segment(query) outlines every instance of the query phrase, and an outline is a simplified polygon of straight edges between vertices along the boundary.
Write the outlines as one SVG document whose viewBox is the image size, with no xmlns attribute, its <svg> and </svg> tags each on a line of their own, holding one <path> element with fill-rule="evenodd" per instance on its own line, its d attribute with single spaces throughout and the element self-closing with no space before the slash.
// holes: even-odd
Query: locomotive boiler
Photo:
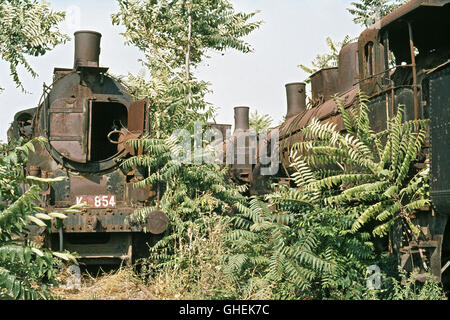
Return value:
<svg viewBox="0 0 450 320">
<path fill-rule="evenodd" d="M 145 224 L 132 223 L 128 218 L 133 211 L 142 206 L 156 194 L 150 188 L 136 189 L 132 184 L 142 179 L 147 174 L 139 168 L 128 170 L 122 169 L 118 164 L 121 159 L 140 152 L 124 144 L 127 140 L 140 137 L 150 130 L 148 101 L 134 101 L 127 88 L 119 81 L 106 73 L 108 68 L 99 66 L 101 33 L 91 31 L 77 31 L 75 35 L 75 56 L 73 68 L 54 68 L 53 83 L 49 86 L 44 86 L 44 92 L 38 106 L 17 113 L 8 133 L 10 139 L 21 137 L 29 138 L 43 136 L 48 140 L 44 148 L 36 144 L 36 153 L 31 153 L 25 169 L 27 175 L 46 178 L 63 177 L 62 181 L 53 184 L 44 194 L 44 206 L 54 211 L 81 203 L 86 203 L 90 206 L 78 213 L 70 213 L 60 228 L 53 224 L 50 234 L 46 235 L 49 247 L 57 250 L 66 249 L 72 252 L 77 252 L 81 260 L 88 264 L 99 264 L 116 263 L 124 260 L 130 261 L 144 252 L 151 237 L 142 233 L 144 226 L 155 236 L 164 232 L 168 225 L 168 220 L 164 213 L 157 211 L 150 214 Z"/>
</svg>

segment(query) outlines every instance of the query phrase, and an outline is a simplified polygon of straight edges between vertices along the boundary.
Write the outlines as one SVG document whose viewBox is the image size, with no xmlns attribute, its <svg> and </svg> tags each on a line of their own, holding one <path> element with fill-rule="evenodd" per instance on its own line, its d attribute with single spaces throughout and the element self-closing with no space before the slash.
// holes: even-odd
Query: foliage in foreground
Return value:
<svg viewBox="0 0 450 320">
<path fill-rule="evenodd" d="M 343 207 L 349 210 L 358 209 L 359 214 L 351 226 L 353 234 L 369 223 L 376 225 L 372 231 L 374 236 L 384 236 L 396 222 L 402 223 L 406 229 L 412 231 L 412 236 L 416 237 L 420 236 L 420 231 L 412 222 L 415 211 L 430 204 L 428 191 L 429 169 L 425 168 L 417 172 L 413 165 L 422 157 L 421 150 L 425 137 L 427 125 L 427 120 L 404 121 L 404 112 L 401 106 L 393 118 L 388 121 L 386 130 L 376 133 L 370 129 L 367 104 L 367 99 L 361 92 L 354 107 L 345 109 L 341 100 L 337 102 L 347 133 L 340 133 L 332 123 L 321 123 L 315 120 L 301 131 L 306 140 L 293 146 L 292 164 L 296 172 L 293 176 L 299 190 L 289 194 L 300 202 L 305 201 L 336 208 Z M 281 199 L 288 194 L 280 194 Z"/>
<path fill-rule="evenodd" d="M 224 216 L 232 213 L 234 202 L 245 200 L 241 194 L 239 189 L 230 182 L 226 174 L 226 170 L 215 164 L 196 164 L 196 157 L 202 158 L 209 155 L 208 153 L 194 153 L 189 157 L 191 164 L 186 164 L 176 159 L 172 159 L 173 155 L 180 151 L 176 138 L 171 137 L 164 139 L 142 139 L 129 142 L 136 147 L 143 146 L 144 154 L 129 159 L 123 162 L 122 166 L 126 168 L 141 167 L 152 169 L 149 175 L 144 179 L 134 184 L 138 188 L 151 186 L 159 195 L 150 206 L 135 211 L 133 218 L 143 222 L 152 210 L 162 210 L 168 215 L 170 222 L 170 228 L 163 237 L 152 249 L 158 260 L 156 267 L 160 264 L 171 264 L 176 263 L 177 251 L 183 252 L 184 245 L 191 242 L 194 233 L 202 233 L 210 216 L 218 215 Z"/>
<path fill-rule="evenodd" d="M 359 233 L 355 235 L 345 232 L 351 225 L 358 212 L 346 215 L 336 210 L 321 208 L 317 206 L 303 207 L 288 199 L 281 201 L 278 210 L 273 211 L 268 204 L 254 197 L 250 202 L 250 207 L 240 207 L 241 214 L 235 217 L 234 223 L 237 228 L 228 235 L 228 240 L 235 253 L 228 257 L 226 272 L 241 284 L 244 294 L 270 289 L 270 299 L 361 299 L 365 284 L 364 277 L 367 267 L 373 263 L 375 258 L 373 246 L 367 233 Z"/>
<path fill-rule="evenodd" d="M 178 299 L 193 300 L 200 299 L 204 300 L 215 299 L 251 299 L 251 296 L 242 296 L 239 290 L 239 285 L 224 272 L 224 257 L 230 254 L 230 249 L 223 240 L 223 235 L 230 231 L 230 223 L 229 218 L 222 216 L 214 214 L 204 214 L 189 226 L 190 230 L 187 238 L 178 243 L 170 259 L 153 254 L 146 260 L 140 274 L 141 278 L 151 293 L 158 299 Z"/>
<path fill-rule="evenodd" d="M 249 121 L 249 125 L 250 129 L 252 129 L 257 133 L 263 132 L 267 132 L 271 126 L 273 121 L 273 119 L 267 114 L 265 114 L 259 115 L 257 111 L 255 111 L 250 114 Z"/>
<path fill-rule="evenodd" d="M 360 0 L 351 2 L 351 7 L 346 9 L 354 17 L 353 20 L 355 23 L 363 26 L 368 27 L 388 14 L 407 2 L 409 0 Z"/>
<path fill-rule="evenodd" d="M 15 84 L 25 91 L 19 76 L 18 65 L 23 67 L 34 77 L 38 76 L 26 59 L 26 55 L 35 56 L 40 56 L 51 50 L 57 45 L 66 41 L 68 37 L 59 31 L 58 24 L 65 19 L 65 12 L 52 11 L 48 3 L 35 0 L 5 0 L 0 2 L 0 58 L 9 64 L 11 75 Z"/>
<path fill-rule="evenodd" d="M 207 84 L 194 78 L 189 69 L 205 59 L 207 50 L 221 50 L 232 48 L 248 52 L 240 38 L 258 27 L 259 23 L 247 24 L 253 14 L 238 14 L 228 11 L 217 10 L 216 6 L 227 5 L 228 1 L 173 1 L 170 8 L 164 5 L 167 1 L 139 1 L 119 1 L 121 11 L 113 16 L 113 23 L 125 25 L 127 42 L 136 46 L 146 54 L 145 66 L 150 72 L 150 83 L 138 77 L 129 77 L 140 98 L 151 98 L 151 122 L 154 129 L 148 137 L 131 142 L 136 149 L 142 148 L 143 153 L 123 162 L 121 167 L 139 170 L 144 173 L 143 178 L 135 187 L 152 187 L 157 193 L 157 199 L 146 208 L 135 213 L 134 218 L 144 220 L 151 210 L 160 209 L 168 213 L 171 227 L 153 248 L 150 257 L 144 261 L 144 275 L 150 278 L 149 283 L 156 283 L 160 294 L 164 288 L 172 298 L 295 299 L 362 299 L 391 297 L 366 289 L 367 267 L 372 264 L 389 265 L 384 259 L 376 254 L 370 232 L 362 229 L 372 217 L 355 226 L 363 211 L 369 207 L 372 195 L 375 202 L 385 200 L 378 190 L 363 190 L 357 195 L 363 202 L 342 199 L 325 209 L 329 199 L 365 180 L 364 173 L 372 177 L 370 182 L 386 179 L 384 167 L 379 175 L 370 164 L 359 162 L 359 153 L 367 142 L 381 150 L 387 133 L 376 136 L 368 130 L 363 105 L 356 112 L 348 115 L 349 136 L 331 133 L 333 128 L 316 127 L 320 143 L 336 152 L 335 171 L 326 171 L 321 168 L 305 168 L 314 163 L 294 157 L 297 189 L 283 188 L 268 197 L 266 201 L 254 198 L 248 202 L 226 178 L 225 173 L 215 164 L 180 164 L 170 157 L 176 150 L 176 142 L 170 137 L 174 130 L 184 128 L 192 133 L 195 121 L 205 121 L 212 112 L 204 100 Z M 414 190 L 405 201 L 414 202 L 426 194 L 426 172 L 411 183 L 411 176 L 396 164 L 393 174 L 399 182 L 388 180 L 397 187 L 411 186 L 408 191 Z M 401 136 L 412 137 L 403 128 L 393 136 L 388 154 L 397 157 L 396 152 L 407 154 L 405 168 L 414 160 L 414 152 Z M 320 64 L 337 63 L 338 47 L 330 39 L 332 53 L 317 60 Z M 350 179 L 341 179 L 334 176 L 338 171 L 364 170 Z M 385 218 L 397 219 L 399 215 L 397 211 L 390 211 Z M 381 163 L 376 154 L 368 159 L 375 163 Z M 344 148 L 341 154 L 334 150 L 339 148 L 333 142 Z M 400 127 L 401 118 L 396 118 L 395 126 Z M 227 232 L 227 238 L 221 239 L 220 232 Z M 420 139 L 420 134 L 413 137 Z"/>
<path fill-rule="evenodd" d="M 37 227 L 45 229 L 51 226 L 52 221 L 65 218 L 64 214 L 54 212 L 48 213 L 40 206 L 42 202 L 40 192 L 48 188 L 50 183 L 55 182 L 57 179 L 43 179 L 23 176 L 22 166 L 30 152 L 34 152 L 34 143 L 43 143 L 43 139 L 38 138 L 24 144 L 18 143 L 0 146 L 0 291 L 0 299 L 38 299 L 51 297 L 47 284 L 55 284 L 58 269 L 63 260 L 76 262 L 73 256 L 68 253 L 55 252 L 41 248 L 38 244 L 26 238 L 29 228 Z M 73 206 L 65 212 L 76 210 Z M 21 189 L 26 185 L 26 189 Z"/>
<path fill-rule="evenodd" d="M 232 49 L 245 53 L 252 52 L 252 47 L 243 38 L 261 26 L 261 21 L 251 21 L 258 12 L 243 13 L 235 11 L 232 4 L 226 0 L 213 1 L 205 0 L 176 1 L 160 0 L 147 0 L 143 1 L 129 0 L 118 0 L 119 11 L 111 16 L 114 25 L 123 25 L 127 30 L 122 34 L 126 39 L 126 43 L 136 47 L 146 55 L 142 63 L 148 72 L 149 80 L 142 74 L 137 76 L 129 75 L 127 81 L 129 86 L 136 91 L 138 98 L 151 100 L 150 119 L 152 126 L 151 138 L 165 138 L 170 136 L 174 130 L 182 128 L 191 130 L 195 121 L 206 122 L 214 116 L 215 109 L 204 99 L 209 90 L 209 83 L 196 78 L 194 74 L 195 68 L 207 59 L 210 52 L 223 52 Z"/>
<path fill-rule="evenodd" d="M 163 268 L 174 270 L 181 265 L 187 269 L 189 264 L 185 258 L 186 246 L 190 247 L 197 237 L 209 237 L 209 220 L 216 216 L 224 216 L 230 214 L 234 203 L 242 198 L 239 191 L 228 179 L 225 171 L 216 164 L 197 164 L 196 155 L 192 155 L 192 164 L 183 164 L 173 160 L 171 156 L 177 153 L 176 141 L 171 137 L 176 129 L 186 129 L 191 135 L 197 122 L 205 124 L 214 114 L 214 109 L 205 99 L 209 84 L 194 77 L 193 72 L 196 67 L 207 59 L 210 52 L 223 52 L 229 49 L 233 49 L 243 53 L 252 52 L 251 46 L 243 38 L 260 27 L 261 21 L 251 22 L 258 12 L 236 12 L 228 0 L 211 1 L 207 0 L 175 1 L 160 0 L 149 1 L 119 0 L 119 11 L 112 15 L 113 24 L 125 26 L 126 30 L 123 34 L 129 44 L 134 45 L 146 55 L 143 64 L 148 71 L 150 78 L 148 82 L 143 76 L 128 76 L 128 84 L 135 89 L 139 99 L 150 99 L 150 120 L 152 129 L 149 135 L 139 140 L 129 142 L 136 147 L 142 146 L 142 154 L 131 158 L 122 163 L 122 167 L 130 169 L 135 168 L 144 172 L 142 180 L 136 183 L 134 187 L 148 187 L 156 192 L 156 199 L 143 209 L 136 212 L 133 217 L 143 221 L 152 210 L 161 209 L 168 215 L 171 227 L 164 236 L 152 249 L 151 259 L 155 262 L 154 269 L 159 270 Z"/>
<path fill-rule="evenodd" d="M 326 37 L 326 42 L 330 53 L 315 56 L 317 57 L 311 62 L 312 66 L 313 67 L 309 67 L 302 64 L 298 66 L 304 71 L 310 75 L 311 75 L 320 70 L 328 68 L 337 67 L 339 62 L 339 54 L 341 49 L 345 46 L 353 41 L 354 39 L 347 35 L 342 41 L 338 42 L 333 41 L 330 37 Z M 310 84 L 310 78 L 304 81 Z"/>
<path fill-rule="evenodd" d="M 293 178 L 296 188 L 278 185 L 278 190 L 266 196 L 267 203 L 256 198 L 251 200 L 249 206 L 239 206 L 240 214 L 233 220 L 237 229 L 230 234 L 228 239 L 235 253 L 228 258 L 227 272 L 241 284 L 244 291 L 270 288 L 271 297 L 294 299 L 343 299 L 396 298 L 392 293 L 396 287 L 386 284 L 393 281 L 396 272 L 385 272 L 386 288 L 375 293 L 369 290 L 366 285 L 368 267 L 372 265 L 383 265 L 388 269 L 393 267 L 376 251 L 373 242 L 374 236 L 384 237 L 396 221 L 403 225 L 407 236 L 418 237 L 421 231 L 412 222 L 415 211 L 429 204 L 428 185 L 428 168 L 418 171 L 412 165 L 421 158 L 420 152 L 425 136 L 427 121 L 404 122 L 402 107 L 381 133 L 375 133 L 370 129 L 366 97 L 361 93 L 352 108 L 345 110 L 342 101 L 337 101 L 347 132 L 339 132 L 332 123 L 323 124 L 316 120 L 301 130 L 305 140 L 293 146 L 292 157 Z"/>
</svg>

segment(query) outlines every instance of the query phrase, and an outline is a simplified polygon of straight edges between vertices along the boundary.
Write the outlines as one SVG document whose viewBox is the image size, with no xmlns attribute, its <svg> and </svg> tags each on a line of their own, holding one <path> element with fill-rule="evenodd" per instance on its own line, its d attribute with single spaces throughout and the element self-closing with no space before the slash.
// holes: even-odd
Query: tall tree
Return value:
<svg viewBox="0 0 450 320">
<path fill-rule="evenodd" d="M 152 106 L 156 109 L 152 116 L 152 121 L 157 127 L 155 133 L 160 134 L 164 132 L 170 133 L 174 128 L 184 127 L 194 119 L 205 120 L 213 115 L 213 110 L 209 104 L 205 102 L 204 97 L 208 90 L 206 82 L 197 80 L 193 73 L 198 65 L 207 58 L 208 52 L 215 51 L 223 52 L 227 49 L 235 49 L 244 53 L 251 52 L 253 48 L 242 38 L 261 26 L 261 21 L 249 22 L 257 13 L 257 11 L 249 13 L 235 12 L 231 3 L 226 0 L 147 0 L 143 1 L 129 0 L 118 0 L 119 6 L 119 12 L 112 15 L 112 22 L 116 25 L 124 25 L 127 31 L 123 33 L 128 44 L 135 46 L 145 53 L 145 59 L 143 63 L 150 72 L 150 80 L 141 84 L 145 86 L 144 92 L 152 94 Z M 130 77 L 132 84 L 136 84 L 137 77 Z M 138 92 L 142 92 L 142 87 L 136 87 Z"/>
<path fill-rule="evenodd" d="M 18 66 L 22 66 L 34 77 L 38 76 L 26 59 L 26 55 L 35 56 L 40 56 L 51 50 L 57 45 L 66 41 L 68 37 L 60 32 L 57 24 L 65 19 L 65 12 L 51 11 L 49 3 L 35 0 L 4 0 L 0 2 L 0 58 L 8 63 L 13 80 L 20 89 L 25 90 L 19 76 Z"/>
<path fill-rule="evenodd" d="M 351 3 L 351 7 L 347 9 L 354 17 L 353 21 L 357 24 L 368 27 L 394 10 L 408 1 L 409 0 L 360 0 Z"/>
<path fill-rule="evenodd" d="M 261 21 L 249 22 L 258 12 L 247 13 L 235 12 L 230 2 L 226 0 L 118 0 L 119 12 L 112 15 L 113 24 L 126 26 L 126 30 L 123 34 L 130 45 L 134 45 L 145 54 L 144 65 L 149 74 L 143 71 L 136 76 L 128 75 L 127 84 L 135 90 L 138 98 L 149 98 L 151 102 L 150 117 L 152 128 L 150 136 L 129 142 L 136 147 L 142 146 L 143 154 L 129 159 L 122 163 L 123 168 L 145 167 L 149 172 L 135 187 L 153 186 L 159 196 L 145 208 L 135 212 L 134 219 L 146 219 L 151 210 L 162 209 L 169 217 L 171 227 L 164 236 L 153 248 L 155 254 L 162 266 L 170 265 L 170 261 L 183 261 L 184 247 L 191 247 L 193 230 L 200 230 L 199 234 L 207 233 L 207 224 L 214 215 L 222 216 L 232 211 L 233 204 L 241 197 L 238 191 L 218 164 L 196 164 L 197 153 L 191 154 L 191 164 L 182 164 L 171 157 L 178 149 L 175 138 L 170 135 L 177 129 L 184 128 L 193 133 L 195 121 L 205 121 L 213 115 L 214 109 L 205 99 L 209 84 L 196 78 L 194 74 L 197 66 L 208 58 L 210 52 L 222 52 L 228 49 L 233 49 L 245 53 L 251 52 L 253 48 L 242 38 L 261 26 Z"/>
<path fill-rule="evenodd" d="M 339 53 L 342 47 L 352 42 L 354 39 L 347 35 L 341 42 L 334 41 L 329 37 L 326 38 L 326 42 L 329 49 L 329 52 L 321 55 L 317 55 L 315 59 L 311 63 L 313 67 L 308 67 L 302 64 L 298 65 L 301 69 L 311 75 L 312 74 L 322 69 L 326 68 L 337 67 L 339 58 Z M 311 82 L 307 78 L 306 82 Z"/>
<path fill-rule="evenodd" d="M 259 115 L 257 111 L 250 113 L 250 115 L 249 124 L 251 129 L 255 130 L 256 133 L 267 131 L 271 126 L 273 121 L 271 117 L 267 114 Z"/>
</svg>

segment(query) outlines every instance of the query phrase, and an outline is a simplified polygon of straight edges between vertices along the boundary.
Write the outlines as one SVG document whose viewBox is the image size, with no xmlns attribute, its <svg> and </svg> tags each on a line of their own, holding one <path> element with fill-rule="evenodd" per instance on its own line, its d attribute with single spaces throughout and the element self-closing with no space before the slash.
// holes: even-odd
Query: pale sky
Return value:
<svg viewBox="0 0 450 320">
<path fill-rule="evenodd" d="M 233 110 L 234 106 L 249 106 L 251 111 L 257 110 L 259 114 L 269 114 L 274 120 L 274 124 L 278 124 L 286 112 L 285 83 L 304 81 L 309 76 L 298 67 L 300 63 L 308 65 L 318 55 L 328 51 L 325 40 L 328 35 L 336 41 L 341 41 L 347 34 L 356 38 L 363 28 L 353 23 L 351 15 L 346 10 L 352 0 L 231 0 L 236 10 L 248 12 L 256 10 L 262 10 L 257 19 L 265 22 L 261 27 L 245 39 L 255 48 L 253 53 L 245 54 L 230 50 L 223 55 L 214 53 L 195 73 L 197 78 L 211 82 L 212 93 L 206 99 L 219 109 L 216 118 L 216 122 L 234 124 Z M 49 0 L 53 9 L 69 11 L 69 18 L 61 25 L 62 31 L 73 37 L 73 33 L 78 30 L 93 30 L 102 33 L 100 62 L 100 66 L 109 67 L 111 73 L 117 75 L 136 74 L 142 67 L 138 60 L 142 55 L 136 48 L 124 45 L 124 39 L 119 33 L 124 31 L 123 27 L 112 26 L 110 15 L 119 9 L 115 0 Z M 31 94 L 25 94 L 16 88 L 10 77 L 8 65 L 0 59 L 0 87 L 6 88 L 0 95 L 0 140 L 6 141 L 6 133 L 15 113 L 21 110 L 37 106 L 42 92 L 43 83 L 51 84 L 53 67 L 72 67 L 74 47 L 72 40 L 41 57 L 30 57 L 29 61 L 39 77 L 33 79 L 22 69 L 21 78 L 26 89 Z"/>
</svg>

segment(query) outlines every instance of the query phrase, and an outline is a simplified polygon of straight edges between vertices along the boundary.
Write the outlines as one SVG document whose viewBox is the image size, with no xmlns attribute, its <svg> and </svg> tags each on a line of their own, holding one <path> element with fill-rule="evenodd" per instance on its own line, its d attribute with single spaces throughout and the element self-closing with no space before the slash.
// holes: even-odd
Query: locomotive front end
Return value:
<svg viewBox="0 0 450 320">
<path fill-rule="evenodd" d="M 75 58 L 73 69 L 55 68 L 53 82 L 50 87 L 44 87 L 44 93 L 38 107 L 32 110 L 31 137 L 44 136 L 48 141 L 44 147 L 36 145 L 36 152 L 30 155 L 26 168 L 27 174 L 44 178 L 54 178 L 61 177 L 62 181 L 53 184 L 44 196 L 45 206 L 54 211 L 85 202 L 88 206 L 80 212 L 70 213 L 61 226 L 54 225 L 48 237 L 48 243 L 53 249 L 75 251 L 84 262 L 94 264 L 118 263 L 122 260 L 130 261 L 147 248 L 146 242 L 152 239 L 141 232 L 145 226 L 154 236 L 163 233 L 168 225 L 167 217 L 161 212 L 153 212 L 146 223 L 133 223 L 129 218 L 134 211 L 153 198 L 155 194 L 150 187 L 139 189 L 133 187 L 134 183 L 145 178 L 147 173 L 140 168 L 125 170 L 119 166 L 120 161 L 139 152 L 126 144 L 126 140 L 138 138 L 149 130 L 147 101 L 134 101 L 125 86 L 107 74 L 108 68 L 99 67 L 100 44 L 101 34 L 93 31 L 77 31 L 75 35 Z"/>
</svg>

